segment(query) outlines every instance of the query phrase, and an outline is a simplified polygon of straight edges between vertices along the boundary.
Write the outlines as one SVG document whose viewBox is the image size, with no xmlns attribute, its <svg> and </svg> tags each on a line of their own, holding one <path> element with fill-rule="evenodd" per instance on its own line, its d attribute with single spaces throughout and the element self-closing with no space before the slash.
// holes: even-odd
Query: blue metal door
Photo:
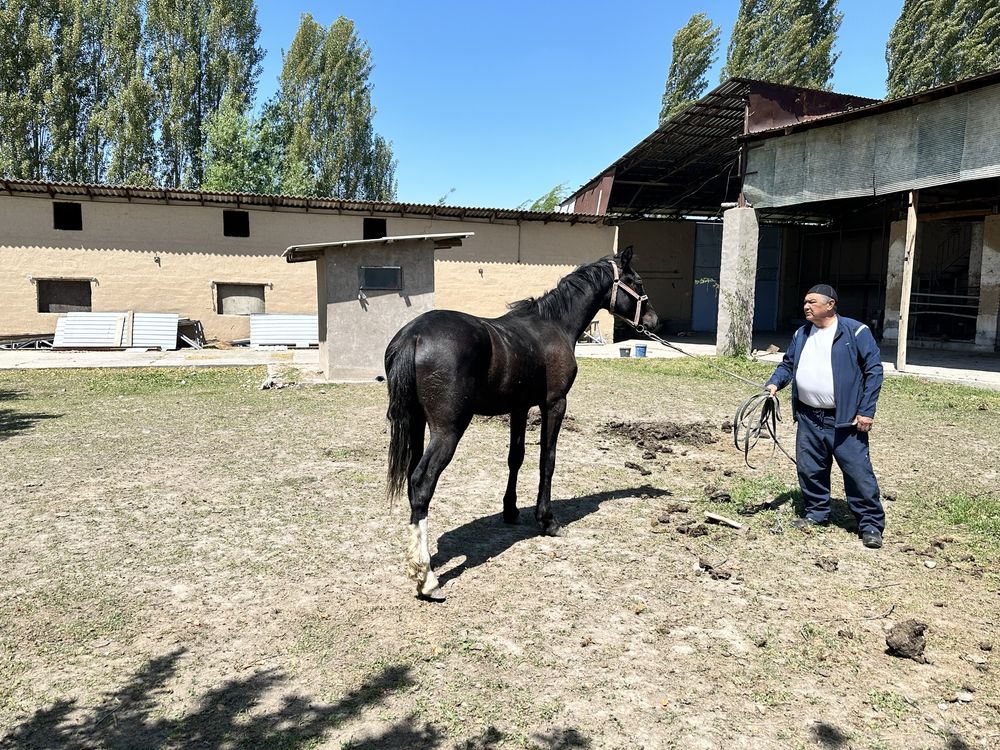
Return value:
<svg viewBox="0 0 1000 750">
<path fill-rule="evenodd" d="M 694 287 L 692 297 L 692 331 L 713 332 L 717 330 L 718 305 L 718 282 L 720 278 L 722 236 L 723 228 L 722 223 L 699 223 L 696 228 L 695 262 L 694 267 Z M 781 227 L 764 226 L 760 228 L 755 293 L 754 330 L 763 331 L 776 330 L 781 249 Z"/>
<path fill-rule="evenodd" d="M 720 276 L 722 233 L 722 223 L 699 223 L 696 227 L 696 238 L 694 272 L 694 287 L 692 295 L 692 330 L 704 332 L 715 331 L 717 327 L 718 305 L 718 290 L 717 286 Z"/>
<path fill-rule="evenodd" d="M 755 291 L 755 303 L 753 329 L 757 331 L 772 331 L 776 330 L 778 299 L 778 287 L 781 251 L 781 228 L 774 226 L 764 226 L 760 228 Z"/>
</svg>

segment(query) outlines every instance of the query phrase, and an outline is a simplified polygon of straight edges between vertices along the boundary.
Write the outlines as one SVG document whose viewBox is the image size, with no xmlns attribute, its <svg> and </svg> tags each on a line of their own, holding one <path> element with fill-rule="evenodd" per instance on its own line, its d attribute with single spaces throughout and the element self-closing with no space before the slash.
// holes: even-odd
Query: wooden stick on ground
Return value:
<svg viewBox="0 0 1000 750">
<path fill-rule="evenodd" d="M 716 523 L 728 526 L 738 530 L 743 528 L 743 525 L 738 522 L 724 516 L 705 511 L 704 514 L 706 522 Z"/>
</svg>

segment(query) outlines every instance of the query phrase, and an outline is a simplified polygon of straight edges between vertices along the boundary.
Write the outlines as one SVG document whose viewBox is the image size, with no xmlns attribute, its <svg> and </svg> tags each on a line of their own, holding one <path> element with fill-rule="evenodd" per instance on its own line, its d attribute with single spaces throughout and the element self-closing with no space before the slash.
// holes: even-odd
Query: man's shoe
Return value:
<svg viewBox="0 0 1000 750">
<path fill-rule="evenodd" d="M 883 545 L 882 534 L 877 530 L 871 529 L 862 532 L 862 542 L 865 547 L 873 549 L 880 549 Z"/>
<path fill-rule="evenodd" d="M 819 521 L 806 517 L 793 519 L 789 524 L 790 527 L 801 530 L 805 530 L 809 528 L 820 526 L 827 526 L 827 521 Z"/>
</svg>

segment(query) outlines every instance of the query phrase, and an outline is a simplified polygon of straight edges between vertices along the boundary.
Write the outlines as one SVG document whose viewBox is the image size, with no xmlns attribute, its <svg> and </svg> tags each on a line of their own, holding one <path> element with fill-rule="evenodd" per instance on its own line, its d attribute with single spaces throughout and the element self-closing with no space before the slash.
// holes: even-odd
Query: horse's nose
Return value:
<svg viewBox="0 0 1000 750">
<path fill-rule="evenodd" d="M 655 331 L 659 325 L 659 318 L 653 307 L 647 304 L 646 310 L 641 319 L 642 325 L 647 329 L 651 331 Z"/>
</svg>

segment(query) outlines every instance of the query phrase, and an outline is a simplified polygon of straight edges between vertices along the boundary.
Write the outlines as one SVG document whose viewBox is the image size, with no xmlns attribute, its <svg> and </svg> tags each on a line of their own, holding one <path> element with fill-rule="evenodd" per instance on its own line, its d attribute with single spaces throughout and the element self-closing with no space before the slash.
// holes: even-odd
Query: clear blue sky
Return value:
<svg viewBox="0 0 1000 750">
<path fill-rule="evenodd" d="M 282 53 L 292 42 L 301 14 L 308 12 L 327 28 L 340 14 L 350 18 L 370 47 L 375 67 L 372 76 L 376 131 L 391 141 L 397 159 L 398 199 L 403 202 L 435 203 L 446 193 L 448 205 L 512 208 L 543 195 L 560 182 L 576 190 L 656 128 L 674 33 L 696 12 L 705 12 L 722 28 L 719 59 L 709 76 L 710 88 L 717 85 L 738 0 L 636 0 L 559 2 L 512 0 L 491 3 L 453 0 L 342 0 L 335 2 L 296 0 L 257 0 L 262 45 L 267 51 L 257 97 L 260 102 L 274 94 Z M 836 49 L 842 54 L 835 67 L 834 91 L 878 98 L 885 96 L 885 43 L 903 0 L 839 0 L 844 17 Z"/>
</svg>

